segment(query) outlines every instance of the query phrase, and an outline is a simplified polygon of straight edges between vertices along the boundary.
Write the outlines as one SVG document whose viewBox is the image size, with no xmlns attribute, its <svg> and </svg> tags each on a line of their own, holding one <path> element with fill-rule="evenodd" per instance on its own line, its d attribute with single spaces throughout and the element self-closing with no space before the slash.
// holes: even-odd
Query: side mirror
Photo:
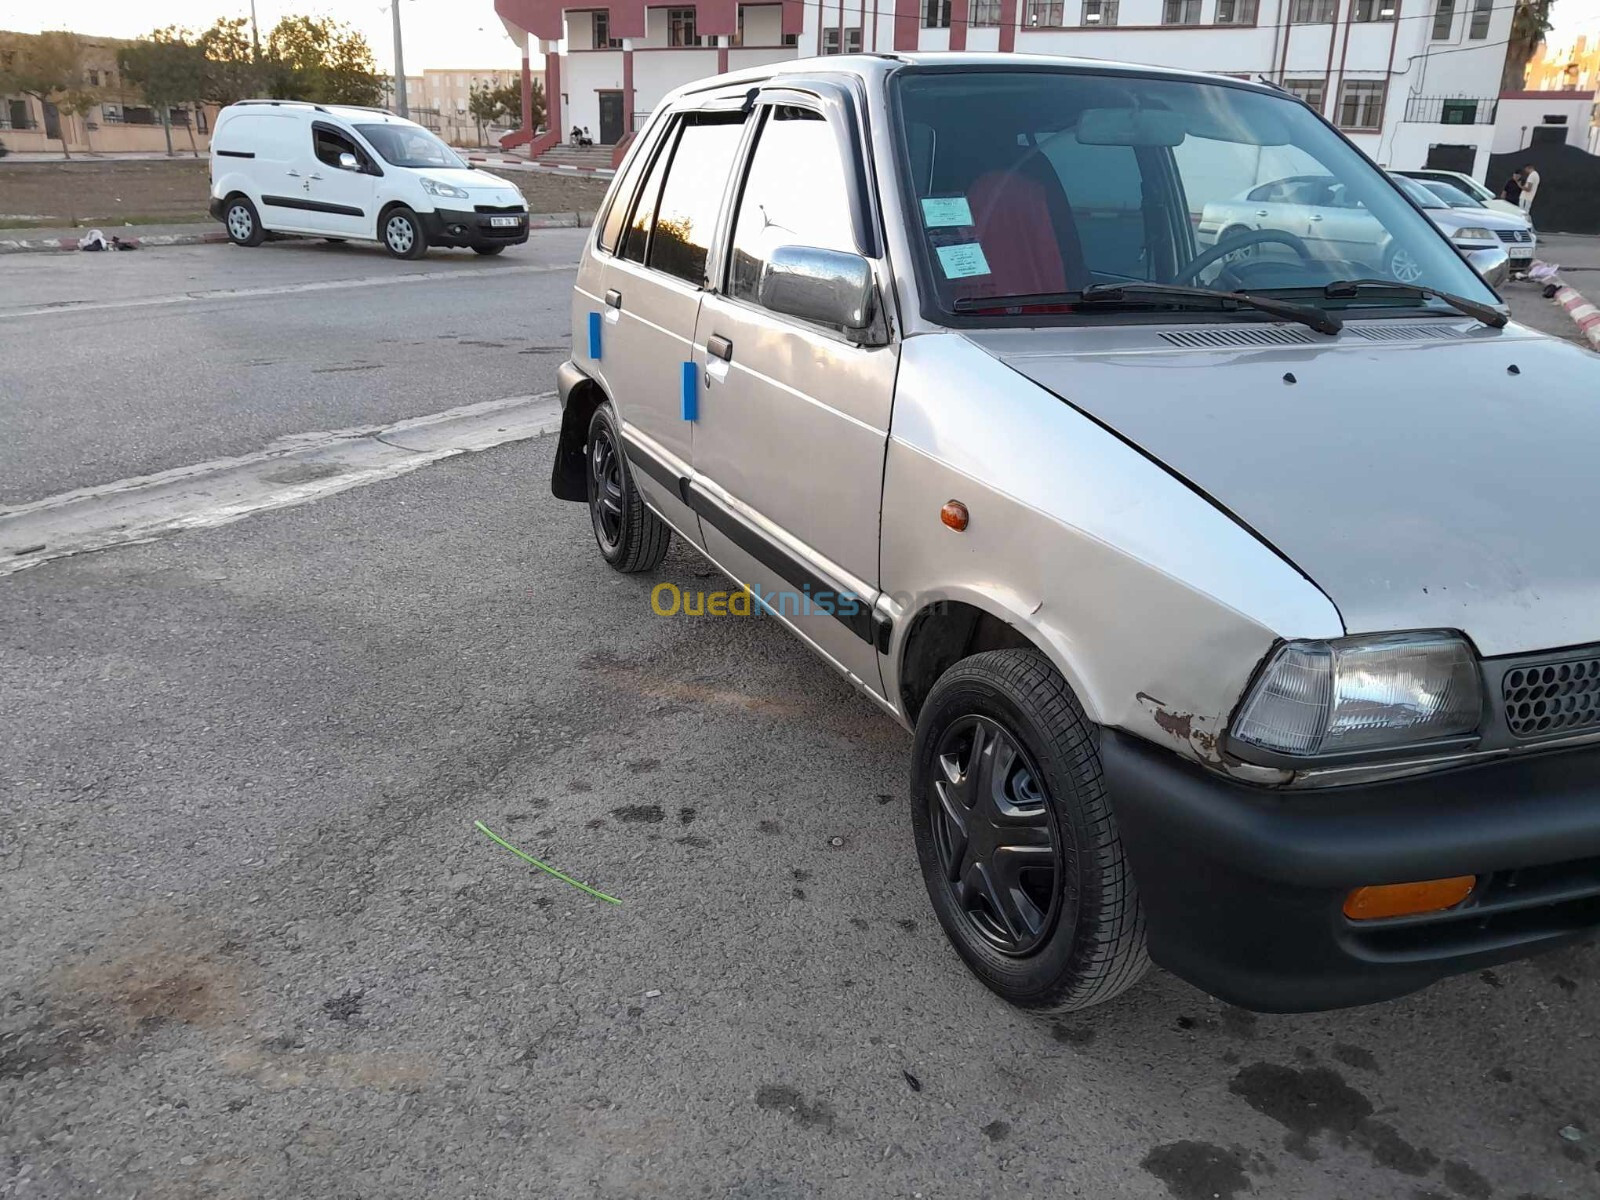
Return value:
<svg viewBox="0 0 1600 1200">
<path fill-rule="evenodd" d="M 357 171 L 361 168 L 359 161 L 353 153 L 347 152 L 341 152 L 338 159 L 338 163 L 341 169 L 352 171 Z"/>
<path fill-rule="evenodd" d="M 858 338 L 869 330 L 875 319 L 875 282 L 870 263 L 861 255 L 806 246 L 787 245 L 774 249 L 763 266 L 758 289 L 759 302 L 770 310 L 826 325 L 841 327 L 847 334 Z"/>
</svg>

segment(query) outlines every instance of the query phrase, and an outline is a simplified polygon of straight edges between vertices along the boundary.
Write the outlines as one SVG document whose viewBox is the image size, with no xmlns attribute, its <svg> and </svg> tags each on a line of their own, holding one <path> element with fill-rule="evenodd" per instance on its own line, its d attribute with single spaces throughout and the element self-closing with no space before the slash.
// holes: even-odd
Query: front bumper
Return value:
<svg viewBox="0 0 1600 1200">
<path fill-rule="evenodd" d="M 490 212 L 438 209 L 428 213 L 419 213 L 430 245 L 452 247 L 468 247 L 523 244 L 527 241 L 529 232 L 528 217 L 525 211 L 498 210 Z M 492 223 L 493 217 L 517 217 L 517 224 L 513 227 L 497 226 Z"/>
<path fill-rule="evenodd" d="M 1600 927 L 1600 747 L 1532 756 L 1438 774 L 1339 789 L 1280 792 L 1230 781 L 1131 735 L 1107 728 L 1101 746 L 1104 772 L 1146 913 L 1150 952 L 1156 962 L 1225 1001 L 1259 1011 L 1311 1011 L 1379 1001 L 1417 990 L 1445 976 L 1514 959 L 1579 938 Z M 1343 916 L 1343 900 L 1354 887 L 1467 875 L 1479 877 L 1469 898 L 1446 912 L 1355 922 Z"/>
</svg>

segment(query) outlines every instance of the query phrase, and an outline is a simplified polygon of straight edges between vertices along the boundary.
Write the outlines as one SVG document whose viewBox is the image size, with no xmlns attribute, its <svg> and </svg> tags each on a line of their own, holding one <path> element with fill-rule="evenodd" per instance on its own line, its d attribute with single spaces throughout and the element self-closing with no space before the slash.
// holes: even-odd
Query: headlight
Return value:
<svg viewBox="0 0 1600 1200">
<path fill-rule="evenodd" d="M 1451 239 L 1458 242 L 1479 241 L 1498 242 L 1498 238 L 1495 233 L 1487 229 L 1476 227 L 1466 227 L 1454 232 Z"/>
<path fill-rule="evenodd" d="M 421 177 L 420 182 L 423 191 L 431 195 L 455 199 L 468 199 L 469 193 L 464 189 L 427 177 Z"/>
<path fill-rule="evenodd" d="M 1287 642 L 1276 649 L 1242 704 L 1231 736 L 1237 741 L 1284 755 L 1307 757 L 1402 746 L 1474 733 L 1480 724 L 1482 703 L 1479 669 L 1472 650 L 1460 636 L 1446 632 L 1422 632 L 1322 641 Z"/>
</svg>

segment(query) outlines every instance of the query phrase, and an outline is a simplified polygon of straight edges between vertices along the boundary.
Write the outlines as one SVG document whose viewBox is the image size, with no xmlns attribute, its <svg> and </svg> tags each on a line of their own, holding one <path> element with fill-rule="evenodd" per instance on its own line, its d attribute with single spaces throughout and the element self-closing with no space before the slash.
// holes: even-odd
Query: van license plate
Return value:
<svg viewBox="0 0 1600 1200">
<path fill-rule="evenodd" d="M 492 227 L 515 227 L 521 224 L 521 218 L 516 216 L 494 216 L 490 218 L 490 223 Z"/>
</svg>

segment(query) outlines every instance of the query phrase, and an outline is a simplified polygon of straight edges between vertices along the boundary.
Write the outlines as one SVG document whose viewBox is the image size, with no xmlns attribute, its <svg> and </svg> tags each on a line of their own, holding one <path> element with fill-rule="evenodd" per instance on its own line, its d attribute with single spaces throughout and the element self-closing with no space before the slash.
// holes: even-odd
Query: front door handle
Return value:
<svg viewBox="0 0 1600 1200">
<path fill-rule="evenodd" d="M 726 362 L 730 362 L 733 354 L 733 343 L 728 339 L 720 335 L 711 335 L 706 344 L 706 351 L 710 356 Z"/>
<path fill-rule="evenodd" d="M 1318 214 L 1313 214 L 1308 218 L 1312 222 L 1320 222 L 1324 219 L 1322 215 Z"/>
<path fill-rule="evenodd" d="M 290 177 L 300 178 L 300 173 L 293 169 L 289 169 L 286 174 Z"/>
<path fill-rule="evenodd" d="M 319 173 L 314 173 L 307 177 L 311 180 L 316 180 L 320 181 L 322 178 Z"/>
<path fill-rule="evenodd" d="M 620 291 L 614 289 L 610 289 L 605 293 L 604 302 L 608 307 L 619 310 L 622 308 L 622 297 Z"/>
<path fill-rule="evenodd" d="M 1269 215 L 1268 210 L 1263 209 L 1255 211 L 1258 217 L 1265 217 Z"/>
</svg>

